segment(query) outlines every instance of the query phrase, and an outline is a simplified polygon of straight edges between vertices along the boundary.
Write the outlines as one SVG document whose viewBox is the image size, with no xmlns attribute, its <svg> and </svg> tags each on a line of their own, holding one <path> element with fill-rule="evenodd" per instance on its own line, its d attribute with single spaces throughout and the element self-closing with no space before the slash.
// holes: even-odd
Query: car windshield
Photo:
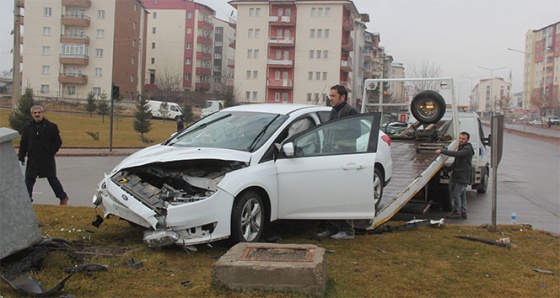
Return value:
<svg viewBox="0 0 560 298">
<path fill-rule="evenodd" d="M 277 114 L 257 112 L 219 112 L 206 117 L 192 125 L 167 142 L 167 145 L 172 146 L 200 147 L 219 148 L 247 151 L 253 151 L 259 148 L 278 128 L 288 117 Z"/>
</svg>

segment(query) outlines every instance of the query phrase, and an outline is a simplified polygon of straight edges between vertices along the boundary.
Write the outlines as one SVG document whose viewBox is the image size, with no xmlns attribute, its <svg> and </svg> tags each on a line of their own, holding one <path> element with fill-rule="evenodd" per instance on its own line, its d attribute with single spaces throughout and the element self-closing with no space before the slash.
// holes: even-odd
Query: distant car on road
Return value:
<svg viewBox="0 0 560 298">
<path fill-rule="evenodd" d="M 531 119 L 530 124 L 535 125 L 541 125 L 543 124 L 541 120 L 535 119 L 536 120 L 532 120 Z"/>
<path fill-rule="evenodd" d="M 560 125 L 560 117 L 558 116 L 552 116 L 548 118 L 549 126 L 554 125 Z"/>
</svg>

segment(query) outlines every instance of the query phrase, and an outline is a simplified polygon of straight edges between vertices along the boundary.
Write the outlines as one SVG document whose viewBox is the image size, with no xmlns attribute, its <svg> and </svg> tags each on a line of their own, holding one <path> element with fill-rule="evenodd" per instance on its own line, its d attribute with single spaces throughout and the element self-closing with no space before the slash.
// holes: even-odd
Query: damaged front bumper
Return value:
<svg viewBox="0 0 560 298">
<path fill-rule="evenodd" d="M 186 246 L 206 243 L 222 239 L 228 238 L 230 234 L 230 215 L 234 197 L 226 191 L 216 187 L 216 191 L 208 192 L 209 196 L 200 196 L 195 199 L 184 201 L 158 201 L 146 202 L 146 197 L 141 197 L 123 186 L 113 174 L 113 179 L 107 175 L 100 183 L 98 192 L 93 198 L 93 203 L 101 209 L 105 217 L 113 215 L 149 229 L 144 234 L 143 240 L 151 247 L 159 247 L 174 244 Z M 143 190 L 150 187 L 142 187 Z"/>
</svg>

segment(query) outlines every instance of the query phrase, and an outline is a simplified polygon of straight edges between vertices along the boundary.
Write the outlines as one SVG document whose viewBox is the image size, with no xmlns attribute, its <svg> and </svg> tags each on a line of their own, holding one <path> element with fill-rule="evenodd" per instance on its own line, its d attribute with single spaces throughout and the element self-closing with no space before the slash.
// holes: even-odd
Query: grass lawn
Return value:
<svg viewBox="0 0 560 298">
<path fill-rule="evenodd" d="M 331 251 L 326 256 L 328 280 L 325 297 L 560 297 L 560 239 L 546 232 L 533 230 L 526 226 L 498 226 L 499 232 L 490 232 L 485 226 L 474 227 L 446 224 L 440 227 L 425 226 L 409 230 L 375 235 L 360 235 L 352 240 L 314 240 L 312 236 L 319 230 L 317 222 L 300 221 L 276 223 L 269 229 L 264 239 L 277 235 L 281 244 L 297 243 L 314 244 Z M 46 288 L 52 287 L 65 276 L 64 269 L 81 263 L 94 263 L 108 265 L 107 272 L 77 273 L 67 282 L 64 291 L 55 295 L 82 297 L 304 297 L 293 293 L 252 292 L 248 293 L 228 292 L 212 288 L 212 264 L 230 248 L 226 242 L 197 246 L 198 252 L 188 252 L 176 245 L 153 250 L 141 241 L 143 230 L 115 217 L 109 218 L 98 228 L 91 226 L 97 211 L 88 207 L 33 205 L 37 219 L 45 225 L 39 229 L 44 237 L 59 237 L 73 242 L 75 251 L 93 251 L 80 263 L 62 252 L 50 252 L 43 261 L 41 268 L 30 275 L 41 281 Z M 494 240 L 509 236 L 512 244 L 510 249 L 457 238 L 458 234 Z M 18 259 L 12 256 L 1 261 L 0 271 L 4 271 Z M 19 296 L 2 282 L 0 288 L 3 297 Z M 143 268 L 133 269 L 126 263 L 131 257 L 136 262 L 143 261 Z M 554 274 L 539 273 L 533 269 L 551 270 Z M 402 225 L 402 222 L 390 222 L 391 225 Z"/>
<path fill-rule="evenodd" d="M 46 111 L 45 117 L 58 125 L 63 142 L 62 147 L 67 147 L 108 148 L 110 137 L 110 121 L 109 117 L 105 116 L 104 121 L 100 115 L 94 115 L 91 117 L 85 113 L 78 113 Z M 115 117 L 113 125 L 113 147 L 146 147 L 152 144 L 143 143 L 138 133 L 133 128 L 134 117 L 121 117 L 117 118 Z M 158 119 L 152 119 L 152 130 L 144 136 L 150 139 L 155 144 L 163 141 L 176 131 L 176 122 L 169 120 L 165 121 Z M 0 127 L 6 127 L 10 128 L 8 119 L 11 111 L 2 109 L 0 112 Z M 87 133 L 98 134 L 99 138 L 97 141 Z M 19 145 L 19 138 L 14 140 L 15 145 Z"/>
</svg>

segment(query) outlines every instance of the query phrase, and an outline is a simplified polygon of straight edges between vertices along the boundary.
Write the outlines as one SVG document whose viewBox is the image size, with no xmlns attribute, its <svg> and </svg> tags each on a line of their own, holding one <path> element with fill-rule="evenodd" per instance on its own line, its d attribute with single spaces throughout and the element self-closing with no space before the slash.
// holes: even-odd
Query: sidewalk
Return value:
<svg viewBox="0 0 560 298">
<path fill-rule="evenodd" d="M 533 134 L 541 136 L 548 137 L 560 140 L 560 126 L 554 126 L 550 127 L 544 126 L 544 127 L 521 123 L 511 124 L 505 123 L 504 127 L 506 131 L 511 130 L 526 133 Z M 490 128 L 490 121 L 486 119 L 480 121 L 488 128 Z M 490 132 L 489 130 L 484 132 L 487 134 Z"/>
</svg>

